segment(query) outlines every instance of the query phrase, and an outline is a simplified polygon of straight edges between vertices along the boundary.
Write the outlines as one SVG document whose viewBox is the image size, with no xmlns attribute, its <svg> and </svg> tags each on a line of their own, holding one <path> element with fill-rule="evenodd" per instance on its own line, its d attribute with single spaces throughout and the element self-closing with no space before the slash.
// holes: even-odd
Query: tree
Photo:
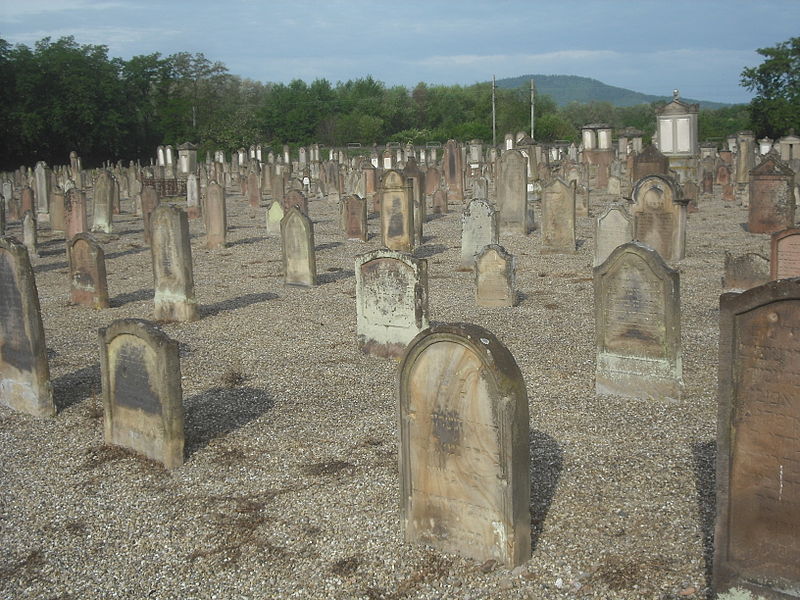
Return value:
<svg viewBox="0 0 800 600">
<path fill-rule="evenodd" d="M 757 94 L 750 103 L 751 120 L 757 136 L 765 135 L 775 138 L 785 135 L 791 127 L 800 131 L 800 37 L 794 37 L 773 47 L 759 48 L 757 52 L 766 58 L 761 65 L 744 69 L 741 74 L 741 85 Z"/>
</svg>

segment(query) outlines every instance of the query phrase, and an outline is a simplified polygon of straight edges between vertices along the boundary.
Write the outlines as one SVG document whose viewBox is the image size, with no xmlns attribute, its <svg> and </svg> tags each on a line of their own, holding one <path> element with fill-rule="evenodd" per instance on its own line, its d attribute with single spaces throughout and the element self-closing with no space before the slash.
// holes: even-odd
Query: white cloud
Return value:
<svg viewBox="0 0 800 600">
<path fill-rule="evenodd" d="M 26 17 L 47 14 L 86 10 L 98 11 L 128 7 L 132 3 L 115 0 L 94 1 L 90 0 L 26 0 L 22 2 L 4 2 L 0 12 L 0 22 L 9 23 L 18 22 Z"/>
</svg>

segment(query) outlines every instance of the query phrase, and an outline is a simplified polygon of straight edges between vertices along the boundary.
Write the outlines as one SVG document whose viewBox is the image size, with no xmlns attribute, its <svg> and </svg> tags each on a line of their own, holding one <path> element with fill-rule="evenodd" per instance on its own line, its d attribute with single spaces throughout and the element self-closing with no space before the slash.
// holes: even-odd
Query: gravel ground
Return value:
<svg viewBox="0 0 800 600">
<path fill-rule="evenodd" d="M 707 593 L 712 541 L 719 294 L 724 252 L 768 251 L 768 236 L 745 233 L 746 210 L 722 202 L 720 193 L 700 201 L 700 212 L 690 215 L 687 258 L 680 263 L 685 394 L 679 402 L 595 396 L 591 218 L 578 218 L 579 251 L 573 255 L 540 254 L 540 232 L 527 237 L 501 236 L 501 244 L 517 257 L 517 284 L 523 300 L 514 308 L 476 308 L 472 274 L 456 271 L 460 253 L 460 207 L 426 222 L 425 242 L 414 254 L 428 259 L 431 322 L 467 321 L 487 327 L 511 350 L 523 372 L 530 402 L 533 557 L 514 570 L 404 543 L 399 528 L 395 362 L 361 355 L 356 345 L 354 255 L 380 247 L 377 219 L 370 218 L 370 242 L 343 241 L 336 207 L 323 199 L 311 202 L 320 285 L 312 289 L 286 288 L 282 284 L 280 240 L 266 235 L 263 209 L 256 214 L 241 196 L 228 193 L 230 247 L 215 252 L 204 249 L 200 220 L 191 223 L 195 283 L 202 319 L 193 323 L 162 326 L 180 345 L 186 436 L 186 464 L 170 472 L 130 452 L 103 445 L 97 329 L 123 317 L 151 317 L 153 288 L 150 251 L 143 243 L 142 226 L 125 200 L 113 234 L 97 236 L 104 245 L 112 308 L 100 311 L 70 305 L 63 237 L 40 232 L 41 258 L 34 260 L 58 416 L 40 420 L 0 407 L 0 597 L 61 599 L 122 598 L 365 598 L 703 598 Z M 610 197 L 598 192 L 590 198 L 593 217 Z M 22 238 L 16 222 L 8 233 Z"/>
</svg>

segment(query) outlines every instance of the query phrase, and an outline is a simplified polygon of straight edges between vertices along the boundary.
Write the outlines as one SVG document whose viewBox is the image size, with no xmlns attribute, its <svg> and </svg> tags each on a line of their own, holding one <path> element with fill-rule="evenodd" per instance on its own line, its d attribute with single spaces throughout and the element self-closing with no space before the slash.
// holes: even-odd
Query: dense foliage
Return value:
<svg viewBox="0 0 800 600">
<path fill-rule="evenodd" d="M 757 52 L 766 58 L 758 67 L 746 68 L 742 71 L 741 82 L 743 86 L 756 94 L 750 105 L 750 113 L 752 124 L 758 137 L 766 135 L 774 139 L 786 135 L 791 127 L 800 133 L 800 37 L 794 37 L 773 47 L 757 49 Z"/>
<path fill-rule="evenodd" d="M 158 53 L 136 56 L 128 60 L 109 57 L 106 46 L 78 44 L 71 36 L 54 41 L 46 37 L 31 48 L 0 41 L 0 131 L 0 167 L 7 169 L 44 160 L 51 164 L 66 163 L 70 150 L 76 150 L 88 167 L 109 159 L 150 159 L 157 145 L 195 142 L 203 152 L 217 148 L 231 149 L 256 143 L 278 147 L 284 143 L 342 145 L 355 141 L 365 145 L 390 141 L 421 143 L 451 139 L 492 141 L 491 83 L 455 86 L 420 84 L 410 90 L 402 86 L 388 87 L 370 76 L 334 84 L 324 79 L 263 84 L 231 75 L 222 63 L 210 61 L 202 54 L 177 53 L 166 57 Z M 573 103 L 560 109 L 549 96 L 537 96 L 535 134 L 537 141 L 578 140 L 582 124 L 604 122 L 618 128 L 628 126 L 643 130 L 648 138 L 654 129 L 656 103 L 619 108 L 608 102 Z M 524 85 L 516 89 L 496 90 L 498 144 L 506 132 L 530 130 L 529 89 Z M 740 106 L 701 112 L 701 136 L 717 138 L 747 126 L 746 117 Z"/>
</svg>

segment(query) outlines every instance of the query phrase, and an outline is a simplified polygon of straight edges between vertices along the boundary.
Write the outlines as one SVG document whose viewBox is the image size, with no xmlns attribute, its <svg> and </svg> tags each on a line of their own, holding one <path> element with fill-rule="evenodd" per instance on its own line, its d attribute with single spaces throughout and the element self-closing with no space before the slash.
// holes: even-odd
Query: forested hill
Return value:
<svg viewBox="0 0 800 600">
<path fill-rule="evenodd" d="M 669 95 L 661 96 L 649 95 L 618 87 L 607 85 L 595 79 L 585 77 L 566 75 L 541 75 L 537 74 L 501 79 L 496 82 L 498 88 L 513 89 L 523 86 L 528 88 L 530 79 L 534 79 L 537 93 L 550 96 L 560 107 L 573 102 L 586 103 L 594 101 L 609 102 L 616 106 L 633 106 L 639 104 L 661 101 L 670 101 L 672 90 L 668 90 Z M 703 101 L 686 98 L 681 99 L 689 103 L 699 103 L 704 109 L 717 109 L 730 105 L 722 103 Z"/>
</svg>

